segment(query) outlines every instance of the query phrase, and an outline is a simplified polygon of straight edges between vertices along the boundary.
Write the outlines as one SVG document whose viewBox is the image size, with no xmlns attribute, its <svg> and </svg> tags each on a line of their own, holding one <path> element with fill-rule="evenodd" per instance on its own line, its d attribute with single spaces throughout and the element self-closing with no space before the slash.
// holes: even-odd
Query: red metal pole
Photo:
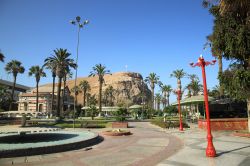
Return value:
<svg viewBox="0 0 250 166">
<path fill-rule="evenodd" d="M 183 131 L 182 119 L 181 114 L 181 107 L 180 102 L 181 90 L 177 90 L 178 96 L 178 106 L 179 118 L 180 128 L 179 126 L 179 131 Z"/>
<path fill-rule="evenodd" d="M 207 88 L 206 79 L 205 66 L 205 62 L 203 58 L 200 58 L 200 60 L 202 71 L 203 82 L 204 94 L 204 98 L 206 111 L 207 123 L 207 140 L 208 142 L 206 152 L 206 156 L 209 157 L 215 157 L 216 155 L 216 151 L 213 145 L 213 137 L 211 133 L 210 121 L 209 108 L 208 101 Z"/>
</svg>

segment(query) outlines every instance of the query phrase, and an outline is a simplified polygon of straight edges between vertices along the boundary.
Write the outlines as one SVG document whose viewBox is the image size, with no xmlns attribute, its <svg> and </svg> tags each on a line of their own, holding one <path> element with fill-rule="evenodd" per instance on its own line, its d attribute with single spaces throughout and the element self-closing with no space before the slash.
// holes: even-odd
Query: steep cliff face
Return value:
<svg viewBox="0 0 250 166">
<path fill-rule="evenodd" d="M 132 104 L 141 104 L 142 102 L 142 93 L 146 94 L 145 95 L 144 102 L 149 101 L 151 96 L 150 90 L 149 90 L 147 85 L 144 82 L 142 83 L 143 78 L 142 78 L 141 74 L 137 73 L 129 72 L 116 72 L 118 73 L 114 73 L 111 75 L 105 75 L 104 78 L 105 82 L 103 86 L 103 92 L 110 86 L 114 87 L 115 92 L 113 94 L 113 101 L 112 101 L 114 105 L 121 104 L 131 105 Z M 98 96 L 99 91 L 98 93 L 99 86 L 98 77 L 82 77 L 77 79 L 77 85 L 79 85 L 81 81 L 85 80 L 88 81 L 91 87 L 91 91 L 89 93 L 92 95 L 96 95 L 96 99 Z M 83 94 L 79 92 L 78 99 L 78 104 L 83 104 Z M 66 82 L 69 87 L 69 89 L 73 88 L 74 84 L 74 80 L 70 80 Z M 105 103 L 103 103 L 107 105 L 109 104 Z M 105 98 L 104 96 L 103 94 L 103 98 Z"/>
</svg>

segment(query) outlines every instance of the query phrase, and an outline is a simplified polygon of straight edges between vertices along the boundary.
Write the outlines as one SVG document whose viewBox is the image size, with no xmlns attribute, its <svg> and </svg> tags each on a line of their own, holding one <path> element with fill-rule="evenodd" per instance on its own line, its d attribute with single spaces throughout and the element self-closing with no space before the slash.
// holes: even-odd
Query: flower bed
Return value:
<svg viewBox="0 0 250 166">
<path fill-rule="evenodd" d="M 104 135 L 111 136 L 120 136 L 127 135 L 131 135 L 131 132 L 127 130 L 122 130 L 118 129 L 116 130 L 110 130 L 102 132 Z"/>
</svg>

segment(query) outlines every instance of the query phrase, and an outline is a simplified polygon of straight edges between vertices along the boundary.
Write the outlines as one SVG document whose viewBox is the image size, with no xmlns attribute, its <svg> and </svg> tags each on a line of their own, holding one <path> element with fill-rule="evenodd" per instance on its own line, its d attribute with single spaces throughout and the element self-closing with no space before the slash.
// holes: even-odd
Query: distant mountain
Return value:
<svg viewBox="0 0 250 166">
<path fill-rule="evenodd" d="M 145 101 L 146 102 L 150 101 L 151 95 L 151 93 L 148 87 L 145 83 L 142 83 L 143 78 L 142 78 L 141 74 L 132 72 L 116 72 L 118 73 L 114 73 L 111 75 L 105 75 L 104 78 L 105 82 L 103 86 L 103 93 L 107 87 L 111 86 L 115 89 L 114 98 L 113 103 L 114 101 L 114 105 L 117 105 L 124 104 L 122 105 L 140 104 L 142 103 L 142 92 L 144 92 L 145 96 L 144 102 Z M 96 94 L 96 99 L 98 99 L 98 93 L 99 86 L 98 77 L 80 77 L 78 78 L 77 79 L 77 85 L 79 85 L 81 81 L 85 80 L 88 81 L 91 87 L 91 91 L 89 93 L 92 95 Z M 78 104 L 83 104 L 83 94 L 79 92 L 78 99 Z M 74 80 L 68 80 L 67 82 L 67 86 L 71 89 L 73 88 L 74 84 Z M 44 86 L 51 86 L 51 84 L 47 84 L 45 85 L 41 85 Z"/>
</svg>

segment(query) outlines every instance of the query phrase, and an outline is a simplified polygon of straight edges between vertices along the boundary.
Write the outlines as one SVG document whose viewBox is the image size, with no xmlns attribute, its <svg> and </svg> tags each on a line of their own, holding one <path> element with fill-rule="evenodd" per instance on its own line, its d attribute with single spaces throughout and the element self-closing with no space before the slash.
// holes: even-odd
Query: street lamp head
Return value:
<svg viewBox="0 0 250 166">
<path fill-rule="evenodd" d="M 203 59 L 203 55 L 201 53 L 200 58 Z"/>
<path fill-rule="evenodd" d="M 75 25 L 75 21 L 71 20 L 70 23 L 74 25 Z"/>
<path fill-rule="evenodd" d="M 89 20 L 86 20 L 82 23 L 85 25 L 89 23 Z"/>
<path fill-rule="evenodd" d="M 83 26 L 83 24 L 79 24 L 79 27 L 82 28 Z"/>
<path fill-rule="evenodd" d="M 194 64 L 192 61 L 190 64 L 189 62 L 190 66 L 191 66 L 195 65 Z"/>
<path fill-rule="evenodd" d="M 80 22 L 81 18 L 80 16 L 77 16 L 76 19 L 77 22 Z"/>
<path fill-rule="evenodd" d="M 212 63 L 215 64 L 216 62 L 216 60 L 212 60 Z"/>
</svg>

